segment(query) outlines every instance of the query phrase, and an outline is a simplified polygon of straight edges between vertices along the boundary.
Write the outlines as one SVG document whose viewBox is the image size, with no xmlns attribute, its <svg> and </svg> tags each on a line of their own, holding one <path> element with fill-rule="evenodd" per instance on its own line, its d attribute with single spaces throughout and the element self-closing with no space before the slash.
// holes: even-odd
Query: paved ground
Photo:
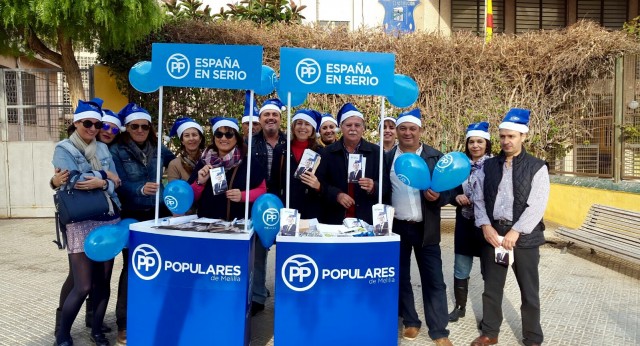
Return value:
<svg viewBox="0 0 640 346">
<path fill-rule="evenodd" d="M 640 345 L 640 267 L 602 254 L 591 254 L 588 249 L 571 248 L 567 254 L 560 254 L 561 245 L 552 243 L 541 247 L 541 273 L 542 324 L 547 345 Z M 12 219 L 0 221 L 0 345 L 49 345 L 53 343 L 54 311 L 56 307 L 60 288 L 67 271 L 66 253 L 58 250 L 51 241 L 54 237 L 53 219 Z M 449 325 L 452 342 L 456 345 L 467 345 L 477 336 L 476 317 L 481 316 L 482 283 L 476 259 L 470 284 L 470 299 L 467 316 L 458 322 Z M 519 292 L 514 275 L 509 273 L 503 307 L 504 319 L 499 345 L 520 345 L 521 331 L 519 308 L 520 303 Z M 273 302 L 269 299 L 266 311 L 253 319 L 252 345 L 273 345 Z M 450 223 L 446 223 L 442 241 L 445 278 L 449 287 L 450 307 L 452 303 L 453 236 Z M 121 257 L 117 259 L 112 284 L 112 295 L 105 322 L 115 328 L 115 300 L 118 274 L 122 264 Z M 89 345 L 88 329 L 84 328 L 84 308 L 75 323 L 72 335 L 77 346 Z M 431 345 L 425 327 L 421 330 L 419 339 L 410 342 L 399 339 L 399 345 Z M 414 282 L 416 305 L 423 320 L 419 282 Z M 273 292 L 273 267 L 267 277 L 269 289 Z M 553 231 L 547 231 L 547 238 L 553 242 Z M 274 258 L 273 250 L 268 261 L 273 266 Z M 108 335 L 115 344 L 116 332 Z M 354 333 L 363 332 L 354 323 Z M 416 265 L 411 276 L 418 278 Z"/>
</svg>

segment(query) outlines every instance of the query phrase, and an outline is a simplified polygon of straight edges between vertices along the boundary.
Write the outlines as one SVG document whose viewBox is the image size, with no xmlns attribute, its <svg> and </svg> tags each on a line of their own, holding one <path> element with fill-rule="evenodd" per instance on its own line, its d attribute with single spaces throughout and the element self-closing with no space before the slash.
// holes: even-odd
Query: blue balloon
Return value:
<svg viewBox="0 0 640 346">
<path fill-rule="evenodd" d="M 442 156 L 437 163 L 433 173 L 431 189 L 436 192 L 440 192 L 452 189 L 462 184 L 468 177 L 471 171 L 471 164 L 469 159 L 463 152 L 452 152 Z"/>
<path fill-rule="evenodd" d="M 122 231 L 126 231 L 127 235 L 127 242 L 125 245 L 126 248 L 128 248 L 128 240 L 130 229 L 129 225 L 140 222 L 138 220 L 131 218 L 125 218 L 118 222 L 117 226 L 122 228 Z"/>
<path fill-rule="evenodd" d="M 164 189 L 163 196 L 164 203 L 171 212 L 175 214 L 184 214 L 191 208 L 194 198 L 194 193 L 190 185 L 184 180 L 177 179 L 168 183 Z"/>
<path fill-rule="evenodd" d="M 254 91 L 256 94 L 264 96 L 270 94 L 275 90 L 275 86 L 278 79 L 274 69 L 266 65 L 262 65 L 261 77 L 261 81 L 260 85 Z"/>
<path fill-rule="evenodd" d="M 430 173 L 429 169 L 425 161 L 418 155 L 414 153 L 403 153 L 395 160 L 394 167 L 395 173 L 400 181 L 407 185 L 420 190 L 425 190 L 429 188 L 431 184 Z"/>
<path fill-rule="evenodd" d="M 397 107 L 403 108 L 411 106 L 417 100 L 419 95 L 419 91 L 417 83 L 410 77 L 405 75 L 399 74 L 394 74 L 394 91 L 393 95 L 388 95 L 387 98 L 391 104 Z"/>
<path fill-rule="evenodd" d="M 124 247 L 128 241 L 129 231 L 124 232 L 123 228 L 117 225 L 103 225 L 92 230 L 85 239 L 84 246 L 84 250 L 87 257 L 95 261 L 101 262 L 113 259 Z"/>
<path fill-rule="evenodd" d="M 306 93 L 297 93 L 291 92 L 291 102 L 290 107 L 296 107 L 301 105 L 306 101 L 307 95 Z M 288 98 L 287 91 L 281 89 L 278 82 L 277 81 L 276 86 L 278 96 L 283 103 L 283 104 L 287 105 L 288 101 Z"/>
<path fill-rule="evenodd" d="M 133 66 L 130 70 L 129 75 L 129 81 L 134 88 L 139 91 L 143 93 L 149 93 L 157 91 L 159 89 L 159 85 L 157 85 L 156 80 L 152 75 L 152 63 L 149 61 L 140 61 Z"/>
<path fill-rule="evenodd" d="M 279 232 L 280 216 L 280 210 L 283 206 L 282 201 L 274 194 L 267 193 L 258 197 L 253 204 L 251 212 L 252 224 L 262 244 L 266 248 L 270 248 L 275 241 L 277 233 Z"/>
</svg>

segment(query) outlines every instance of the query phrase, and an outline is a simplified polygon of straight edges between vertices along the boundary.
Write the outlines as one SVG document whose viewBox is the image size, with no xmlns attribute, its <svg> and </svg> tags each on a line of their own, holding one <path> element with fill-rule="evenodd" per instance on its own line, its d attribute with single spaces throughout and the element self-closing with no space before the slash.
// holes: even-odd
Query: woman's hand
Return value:
<svg viewBox="0 0 640 346">
<path fill-rule="evenodd" d="M 198 171 L 198 176 L 197 181 L 199 185 L 203 185 L 210 177 L 210 171 L 213 167 L 211 165 L 207 164 L 202 168 Z"/>
<path fill-rule="evenodd" d="M 77 182 L 75 185 L 75 188 L 81 190 L 87 190 L 98 189 L 98 188 L 102 189 L 104 186 L 106 182 L 106 180 L 93 176 L 87 176 L 84 181 Z"/>
<path fill-rule="evenodd" d="M 471 205 L 471 202 L 466 195 L 462 194 L 455 196 L 455 198 L 456 202 L 460 205 L 462 206 L 466 206 Z"/>
<path fill-rule="evenodd" d="M 317 191 L 319 191 L 321 186 L 319 181 L 315 175 L 315 174 L 310 171 L 304 171 L 306 172 L 301 175 L 300 174 L 300 179 L 303 183 L 316 190 Z"/>
<path fill-rule="evenodd" d="M 234 202 L 240 202 L 241 200 L 242 193 L 240 189 L 232 189 L 226 191 L 226 197 L 230 200 Z"/>
<path fill-rule="evenodd" d="M 114 182 L 116 188 L 120 186 L 121 185 L 121 181 L 119 177 L 116 173 L 110 171 L 106 171 L 107 175 L 107 179 L 112 180 L 110 181 Z"/>
<path fill-rule="evenodd" d="M 146 182 L 143 188 L 143 194 L 146 195 L 154 195 L 156 194 L 158 190 L 159 184 L 158 184 L 154 182 Z"/>
<path fill-rule="evenodd" d="M 66 170 L 62 170 L 59 168 L 55 168 L 55 173 L 51 180 L 52 185 L 57 188 L 63 185 L 68 181 L 69 175 L 69 171 L 65 169 Z"/>
</svg>

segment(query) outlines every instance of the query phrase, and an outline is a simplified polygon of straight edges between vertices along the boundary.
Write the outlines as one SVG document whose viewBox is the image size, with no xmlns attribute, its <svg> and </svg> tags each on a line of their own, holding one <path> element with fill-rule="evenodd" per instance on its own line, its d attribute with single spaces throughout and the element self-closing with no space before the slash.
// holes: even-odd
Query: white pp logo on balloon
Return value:
<svg viewBox="0 0 640 346">
<path fill-rule="evenodd" d="M 296 67 L 296 76 L 301 83 L 306 84 L 312 84 L 316 83 L 319 79 L 321 75 L 321 69 L 319 63 L 313 59 L 309 58 L 305 58 L 298 63 Z"/>
<path fill-rule="evenodd" d="M 171 210 L 175 210 L 178 206 L 178 202 L 176 198 L 172 196 L 166 196 L 164 199 L 165 205 Z"/>
<path fill-rule="evenodd" d="M 401 182 L 407 185 L 411 185 L 410 179 L 406 176 L 403 174 L 398 174 L 397 177 L 400 181 Z"/>
<path fill-rule="evenodd" d="M 442 170 L 446 168 L 452 164 L 454 160 L 453 156 L 451 154 L 447 154 L 440 158 L 440 159 L 437 164 L 437 168 L 441 169 Z"/>
<path fill-rule="evenodd" d="M 190 64 L 188 59 L 184 54 L 176 53 L 172 55 L 167 59 L 166 67 L 168 74 L 175 79 L 181 79 L 187 76 L 189 72 L 190 68 Z"/>
<path fill-rule="evenodd" d="M 264 212 L 262 217 L 263 219 L 264 224 L 268 226 L 275 226 L 279 221 L 279 213 L 277 209 L 273 208 L 269 208 Z"/>
</svg>

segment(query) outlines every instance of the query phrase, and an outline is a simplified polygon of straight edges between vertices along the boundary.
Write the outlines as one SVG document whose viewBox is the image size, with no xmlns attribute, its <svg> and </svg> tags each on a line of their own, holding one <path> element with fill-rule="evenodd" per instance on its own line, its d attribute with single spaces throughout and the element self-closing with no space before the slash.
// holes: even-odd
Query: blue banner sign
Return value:
<svg viewBox="0 0 640 346">
<path fill-rule="evenodd" d="M 399 280 L 399 237 L 375 237 L 374 241 L 363 240 L 359 242 L 343 243 L 327 243 L 297 242 L 294 237 L 279 236 L 277 240 L 275 288 L 277 306 L 275 310 L 274 333 L 276 345 L 356 345 L 397 345 L 398 325 L 397 319 Z M 361 331 L 354 334 L 354 329 Z"/>
<path fill-rule="evenodd" d="M 395 60 L 395 55 L 390 53 L 378 53 L 289 48 L 280 48 L 280 82 L 279 90 L 300 93 L 319 93 L 369 95 L 393 95 Z"/>
<path fill-rule="evenodd" d="M 153 77 L 158 79 L 158 85 L 180 87 L 195 87 L 229 89 L 255 89 L 260 86 L 262 65 L 262 46 L 226 45 L 153 43 L 152 48 Z"/>
<path fill-rule="evenodd" d="M 130 234 L 128 284 L 128 340 L 131 345 L 248 345 L 250 340 L 250 325 L 249 308 L 251 300 L 250 278 L 253 267 L 253 238 L 249 234 L 242 235 L 243 239 L 216 239 L 210 234 L 165 230 L 153 230 L 150 221 L 145 231 L 132 230 Z M 141 229 L 140 224 L 133 224 L 132 229 Z"/>
<path fill-rule="evenodd" d="M 414 14 L 413 14 L 415 7 L 421 2 L 418 0 L 378 0 L 383 6 L 385 10 L 385 16 L 383 22 L 384 28 L 386 33 L 401 32 L 414 32 L 415 30 Z"/>
</svg>

